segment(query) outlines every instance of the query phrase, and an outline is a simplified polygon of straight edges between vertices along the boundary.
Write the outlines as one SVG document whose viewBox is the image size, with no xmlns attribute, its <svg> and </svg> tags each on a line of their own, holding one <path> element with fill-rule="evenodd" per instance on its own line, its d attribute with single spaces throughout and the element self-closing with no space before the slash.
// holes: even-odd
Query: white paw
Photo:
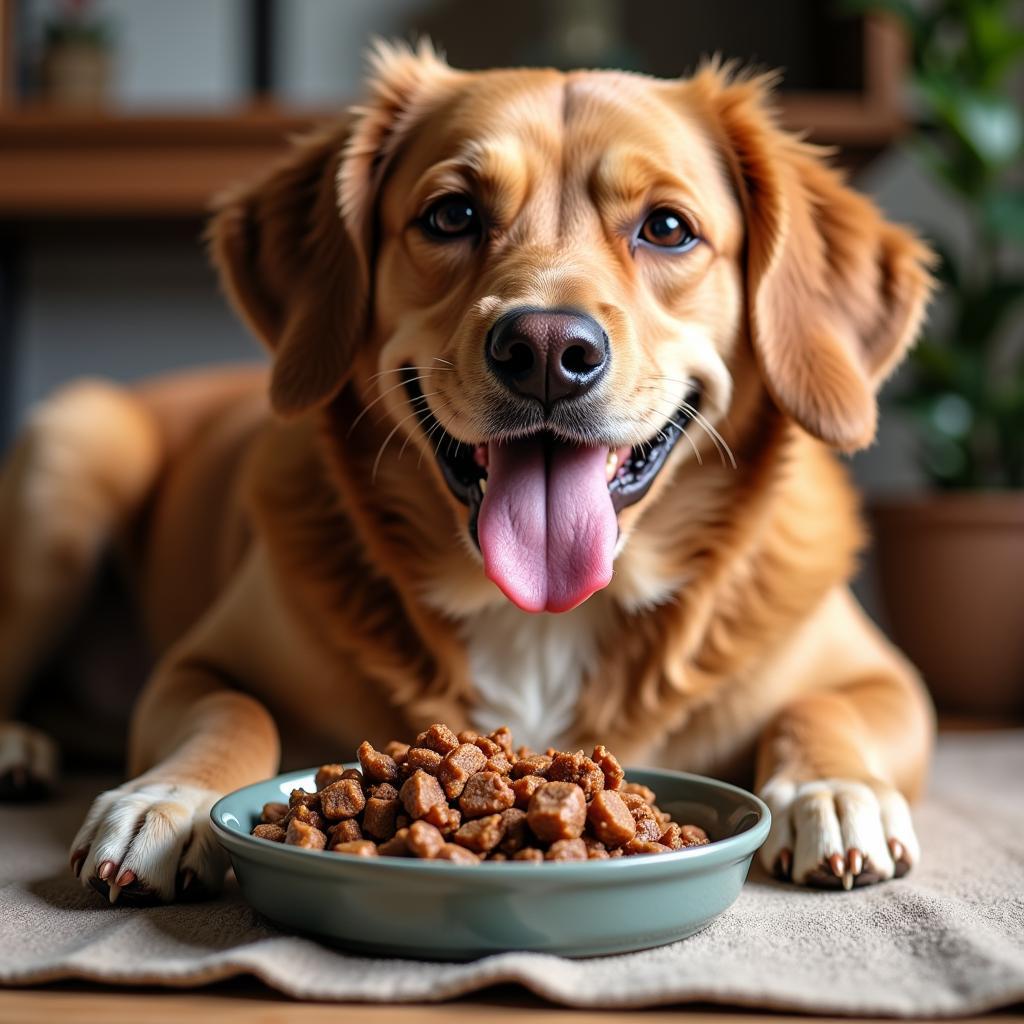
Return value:
<svg viewBox="0 0 1024 1024">
<path fill-rule="evenodd" d="M 170 901 L 177 897 L 206 896 L 219 892 L 229 861 L 210 828 L 209 810 L 222 793 L 193 786 L 153 781 L 143 777 L 98 795 L 71 846 L 71 866 L 83 883 L 108 896 L 112 904 L 122 895 L 135 901 Z"/>
<path fill-rule="evenodd" d="M 765 868 L 776 875 L 802 885 L 845 889 L 889 879 L 906 873 L 920 858 L 920 850 L 907 801 L 891 786 L 835 778 L 798 783 L 781 776 L 769 780 L 759 794 L 773 813 L 770 834 L 759 854 Z"/>
<path fill-rule="evenodd" d="M 0 723 L 0 799 L 13 800 L 33 799 L 46 796 L 57 781 L 58 767 L 58 755 L 56 745 L 46 734 L 28 725 L 9 721 Z"/>
</svg>

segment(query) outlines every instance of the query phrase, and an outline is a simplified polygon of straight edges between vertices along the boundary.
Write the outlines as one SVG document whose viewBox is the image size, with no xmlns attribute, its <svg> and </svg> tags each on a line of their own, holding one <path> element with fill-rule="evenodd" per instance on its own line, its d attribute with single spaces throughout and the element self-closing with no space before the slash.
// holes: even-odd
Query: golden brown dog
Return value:
<svg viewBox="0 0 1024 1024">
<path fill-rule="evenodd" d="M 756 786 L 774 810 L 764 864 L 798 883 L 851 885 L 892 877 L 919 857 L 908 807 L 927 770 L 933 719 L 917 675 L 857 608 L 846 587 L 862 537 L 854 498 L 832 450 L 855 451 L 874 438 L 877 388 L 914 340 L 929 290 L 928 251 L 842 183 L 815 150 L 777 127 L 760 79 L 734 78 L 714 65 L 681 82 L 613 72 L 453 71 L 428 51 L 380 50 L 366 103 L 334 127 L 299 143 L 281 167 L 224 200 L 210 230 L 213 252 L 232 302 L 274 356 L 268 384 L 260 372 L 205 374 L 126 390 L 100 383 L 75 384 L 39 407 L 5 472 L 0 493 L 0 683 L 7 705 L 83 587 L 96 552 L 110 536 L 128 537 L 150 638 L 162 657 L 133 715 L 129 782 L 98 797 L 72 846 L 73 870 L 102 891 L 172 898 L 185 887 L 215 891 L 226 868 L 206 821 L 216 796 L 278 771 L 280 727 L 293 765 L 347 756 L 360 740 L 406 735 L 436 720 L 487 730 L 505 722 L 530 745 L 606 743 L 627 759 L 731 777 Z M 12 722 L 0 731 L 0 763 L 18 778 L 49 773 L 49 741 Z"/>
</svg>

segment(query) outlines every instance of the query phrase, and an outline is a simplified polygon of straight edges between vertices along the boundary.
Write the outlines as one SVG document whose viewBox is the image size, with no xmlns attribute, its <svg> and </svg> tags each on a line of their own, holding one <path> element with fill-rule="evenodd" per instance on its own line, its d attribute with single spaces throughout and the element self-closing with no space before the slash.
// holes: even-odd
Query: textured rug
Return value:
<svg viewBox="0 0 1024 1024">
<path fill-rule="evenodd" d="M 694 1001 L 824 1013 L 900 1016 L 953 1016 L 975 1013 L 1024 1001 L 1024 731 L 946 736 L 941 740 L 928 798 L 916 810 L 924 862 L 904 879 L 847 893 L 800 890 L 771 880 L 755 869 L 736 904 L 706 930 L 681 943 L 639 953 L 584 961 L 524 953 L 497 954 L 466 965 L 355 957 L 276 930 L 246 906 L 232 881 L 217 902 L 143 909 L 111 907 L 69 875 L 67 846 L 100 782 L 78 782 L 57 804 L 0 808 L 0 983 L 15 985 L 74 978 L 110 983 L 194 986 L 246 973 L 293 997 L 346 1001 L 440 1001 L 497 983 L 515 982 L 552 1001 L 579 1007 L 646 1006 Z"/>
</svg>

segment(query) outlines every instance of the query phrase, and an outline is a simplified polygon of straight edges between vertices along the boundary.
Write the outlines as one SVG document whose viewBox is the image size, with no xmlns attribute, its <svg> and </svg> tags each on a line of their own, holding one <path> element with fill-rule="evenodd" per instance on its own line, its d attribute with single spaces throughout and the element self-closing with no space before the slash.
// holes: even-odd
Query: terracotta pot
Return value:
<svg viewBox="0 0 1024 1024">
<path fill-rule="evenodd" d="M 1024 492 L 969 492 L 876 502 L 871 509 L 882 595 L 893 639 L 922 671 L 940 711 L 999 716 L 1024 713 Z"/>
<path fill-rule="evenodd" d="M 108 101 L 112 77 L 112 66 L 109 53 L 104 49 L 88 44 L 70 42 L 52 45 L 43 54 L 41 71 L 43 95 L 48 102 L 64 106 L 86 108 L 102 107 Z"/>
</svg>

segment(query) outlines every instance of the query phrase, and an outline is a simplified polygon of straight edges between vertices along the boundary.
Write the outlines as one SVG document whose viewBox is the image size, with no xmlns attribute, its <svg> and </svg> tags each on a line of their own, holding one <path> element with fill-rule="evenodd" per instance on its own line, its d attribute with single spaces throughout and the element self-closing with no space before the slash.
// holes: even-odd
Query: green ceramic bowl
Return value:
<svg viewBox="0 0 1024 1024">
<path fill-rule="evenodd" d="M 628 770 L 627 779 L 652 787 L 660 805 L 679 822 L 702 825 L 712 840 L 709 845 L 670 853 L 599 861 L 536 864 L 507 862 L 470 866 L 403 858 L 365 859 L 286 846 L 250 836 L 264 802 L 287 800 L 292 788 L 314 789 L 314 771 L 288 773 L 226 795 L 210 810 L 215 832 L 230 856 L 242 892 L 251 905 L 275 923 L 362 952 L 439 960 L 464 960 L 502 951 L 529 950 L 571 957 L 620 953 L 670 943 L 695 933 L 728 908 L 738 896 L 754 854 L 767 837 L 771 818 L 766 804 L 745 790 L 704 777 L 665 770 Z"/>
</svg>

